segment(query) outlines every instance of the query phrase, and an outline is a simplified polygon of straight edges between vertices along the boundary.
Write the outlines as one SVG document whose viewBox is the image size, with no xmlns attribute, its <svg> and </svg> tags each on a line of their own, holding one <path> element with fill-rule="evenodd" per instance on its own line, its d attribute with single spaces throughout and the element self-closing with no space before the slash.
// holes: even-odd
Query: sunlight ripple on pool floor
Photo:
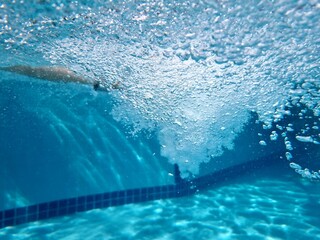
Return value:
<svg viewBox="0 0 320 240">
<path fill-rule="evenodd" d="M 303 181 L 293 182 L 286 176 L 280 178 L 263 178 L 257 181 L 252 178 L 241 180 L 235 184 L 219 187 L 191 197 L 178 199 L 162 200 L 141 204 L 135 204 L 101 210 L 94 210 L 74 216 L 61 218 L 14 227 L 9 227 L 0 231 L 0 238 L 11 239 L 54 239 L 69 240 L 84 239 L 88 240 L 95 239 L 164 239 L 168 240 L 181 239 L 222 239 L 235 239 L 239 240 L 250 239 L 315 239 L 320 238 L 319 213 L 314 210 L 319 209 L 318 193 L 319 186 Z"/>
</svg>

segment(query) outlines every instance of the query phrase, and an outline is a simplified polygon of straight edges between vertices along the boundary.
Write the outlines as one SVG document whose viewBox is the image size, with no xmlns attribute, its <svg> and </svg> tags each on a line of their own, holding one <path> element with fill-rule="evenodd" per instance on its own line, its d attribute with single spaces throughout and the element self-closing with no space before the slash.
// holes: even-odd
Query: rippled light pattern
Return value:
<svg viewBox="0 0 320 240">
<path fill-rule="evenodd" d="M 149 203 L 122 206 L 103 210 L 98 209 L 88 212 L 77 214 L 76 219 L 74 216 L 54 219 L 4 229 L 0 230 L 0 238 L 25 240 L 30 239 L 67 240 L 72 239 L 166 239 L 170 240 L 181 239 L 191 240 L 196 239 L 240 240 L 253 239 L 261 240 L 268 239 L 320 239 L 318 203 L 319 185 L 310 185 L 310 182 L 295 182 L 292 176 L 281 174 L 281 170 L 267 169 L 277 173 L 271 177 L 269 171 L 265 173 L 265 177 L 260 175 L 259 179 L 250 178 L 242 180 L 237 178 L 237 183 L 223 186 L 186 198 L 167 200 L 161 200 Z"/>
</svg>

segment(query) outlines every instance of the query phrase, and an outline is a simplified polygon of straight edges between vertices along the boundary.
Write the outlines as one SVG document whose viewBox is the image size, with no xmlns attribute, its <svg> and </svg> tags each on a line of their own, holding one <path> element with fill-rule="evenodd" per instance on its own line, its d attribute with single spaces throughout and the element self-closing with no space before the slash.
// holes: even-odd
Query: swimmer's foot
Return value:
<svg viewBox="0 0 320 240">
<path fill-rule="evenodd" d="M 111 87 L 107 87 L 99 81 L 95 81 L 93 84 L 93 89 L 96 91 L 109 91 L 113 89 L 119 89 L 121 88 L 120 83 L 121 85 L 120 81 L 118 81 L 115 83 L 111 84 Z"/>
</svg>

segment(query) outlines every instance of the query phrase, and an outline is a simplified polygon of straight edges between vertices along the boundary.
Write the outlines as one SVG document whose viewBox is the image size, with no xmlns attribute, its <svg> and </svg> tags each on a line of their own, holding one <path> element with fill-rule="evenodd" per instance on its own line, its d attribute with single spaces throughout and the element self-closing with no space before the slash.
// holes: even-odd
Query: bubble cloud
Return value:
<svg viewBox="0 0 320 240">
<path fill-rule="evenodd" d="M 213 157 L 221 155 L 224 149 L 232 149 L 234 140 L 251 117 L 251 113 L 255 112 L 267 131 L 291 113 L 289 109 L 293 106 L 304 106 L 312 112 L 317 123 L 320 115 L 320 71 L 320 7 L 318 1 L 300 1 L 282 0 L 275 3 L 264 1 L 121 1 L 105 3 L 98 1 L 88 4 L 55 5 L 55 15 L 43 16 L 39 10 L 34 21 L 27 20 L 20 32 L 24 37 L 25 44 L 31 44 L 41 37 L 42 41 L 35 50 L 43 54 L 46 60 L 53 64 L 64 65 L 84 76 L 100 80 L 107 85 L 117 82 L 121 82 L 121 89 L 110 93 L 114 98 L 115 103 L 111 112 L 113 118 L 131 126 L 132 134 L 144 130 L 153 131 L 157 134 L 161 147 L 162 155 L 168 158 L 170 162 L 179 164 L 184 176 L 198 173 L 200 163 L 209 161 Z M 290 124 L 279 126 L 277 131 L 271 130 L 270 139 L 275 141 L 282 136 L 287 147 L 287 160 L 291 159 L 292 141 L 286 134 L 291 131 L 301 131 Z M 12 32 L 2 27 L 2 31 L 7 33 L 6 48 L 11 49 L 20 44 Z M 301 134 L 296 137 L 301 142 L 319 142 L 319 135 L 308 136 Z M 8 11 L 5 16 L 13 23 L 19 19 Z M 313 124 L 313 131 L 318 131 L 317 124 Z M 268 147 L 262 138 L 260 145 Z M 72 14 L 72 9 L 78 9 L 77 14 Z M 310 176 L 305 170 L 304 175 Z M 301 170 L 292 164 L 296 170 Z M 300 117 L 304 116 L 303 110 Z"/>
</svg>

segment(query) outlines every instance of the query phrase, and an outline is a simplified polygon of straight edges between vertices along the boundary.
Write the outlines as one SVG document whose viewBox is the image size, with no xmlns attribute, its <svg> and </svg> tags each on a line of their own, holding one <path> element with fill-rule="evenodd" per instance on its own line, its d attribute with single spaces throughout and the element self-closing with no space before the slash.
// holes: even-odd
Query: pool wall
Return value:
<svg viewBox="0 0 320 240">
<path fill-rule="evenodd" d="M 0 189 L 3 194 L 0 197 L 0 209 L 7 209 L 26 206 L 55 200 L 99 193 L 172 184 L 174 183 L 172 164 L 160 154 L 160 146 L 156 135 L 149 132 L 138 132 L 135 137 L 130 136 L 130 130 L 112 118 L 110 112 L 113 102 L 108 94 L 98 94 L 91 89 L 76 85 L 59 85 L 52 83 L 45 83 L 24 77 L 16 79 L 16 75 L 4 74 L 1 81 L 0 96 L 0 108 L 4 109 L 0 116 L 0 142 L 0 169 L 2 177 L 0 181 Z M 236 140 L 234 150 L 227 150 L 221 157 L 213 159 L 207 164 L 202 165 L 199 177 L 235 165 L 273 154 L 258 144 L 257 132 L 260 126 L 253 122 L 257 119 L 253 117 L 251 122 L 246 126 L 243 132 Z"/>
<path fill-rule="evenodd" d="M 162 199 L 183 197 L 191 195 L 207 188 L 216 186 L 227 182 L 231 180 L 235 180 L 239 175 L 254 173 L 260 169 L 269 167 L 275 164 L 280 164 L 277 160 L 279 156 L 273 155 L 269 157 L 248 162 L 224 169 L 205 176 L 187 180 L 180 178 L 180 173 L 177 165 L 174 166 L 174 171 L 175 184 L 142 188 L 132 189 L 102 193 L 78 197 L 47 202 L 24 207 L 9 209 L 4 211 L 0 211 L 0 228 L 18 225 L 30 222 L 49 219 L 51 218 L 64 216 L 99 208 L 106 208 L 114 206 L 118 206 L 135 203 L 139 203 Z"/>
</svg>

